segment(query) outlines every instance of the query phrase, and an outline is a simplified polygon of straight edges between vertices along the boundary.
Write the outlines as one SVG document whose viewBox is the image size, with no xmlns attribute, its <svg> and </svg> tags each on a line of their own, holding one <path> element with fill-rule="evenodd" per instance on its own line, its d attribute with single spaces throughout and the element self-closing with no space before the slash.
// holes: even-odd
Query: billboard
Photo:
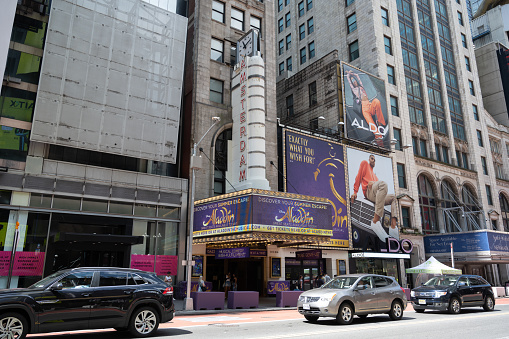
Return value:
<svg viewBox="0 0 509 339">
<path fill-rule="evenodd" d="M 349 247 L 349 238 L 347 208 L 347 196 L 345 178 L 345 163 L 344 148 L 341 144 L 328 140 L 318 138 L 285 129 L 284 142 L 286 176 L 285 181 L 285 190 L 289 192 L 324 198 L 328 200 L 332 206 L 332 217 L 331 221 L 332 231 L 330 246 Z"/>
<path fill-rule="evenodd" d="M 384 81 L 370 74 L 355 68 L 345 63 L 342 63 L 342 71 L 344 103 L 345 125 L 346 135 L 350 138 L 365 142 L 373 145 L 390 149 L 389 117 L 387 107 L 385 85 Z"/>
<path fill-rule="evenodd" d="M 392 159 L 388 157 L 373 154 L 357 149 L 347 148 L 349 193 L 353 248 L 364 250 L 386 250 L 388 237 L 399 239 L 399 233 L 397 225 L 397 203 L 395 195 Z M 395 212 L 394 218 L 391 218 L 393 211 Z"/>
</svg>

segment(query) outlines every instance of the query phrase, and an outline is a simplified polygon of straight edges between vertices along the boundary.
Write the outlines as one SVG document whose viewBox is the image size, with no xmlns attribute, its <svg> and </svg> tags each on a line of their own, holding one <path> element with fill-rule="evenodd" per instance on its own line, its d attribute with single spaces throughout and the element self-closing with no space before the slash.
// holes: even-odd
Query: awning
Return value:
<svg viewBox="0 0 509 339">
<path fill-rule="evenodd" d="M 370 252 L 362 252 L 358 253 L 351 253 L 351 258 L 372 258 L 391 259 L 410 259 L 410 254 L 400 253 L 390 253 Z"/>
<path fill-rule="evenodd" d="M 313 244 L 328 243 L 331 237 L 311 235 L 291 234 L 270 233 L 254 232 L 249 232 L 247 233 L 241 233 L 207 237 L 193 238 L 193 244 L 216 244 L 216 245 L 242 242 L 245 245 L 249 245 L 249 243 L 259 243 L 263 242 L 268 243 L 275 243 L 278 247 L 293 246 L 307 244 Z"/>
</svg>

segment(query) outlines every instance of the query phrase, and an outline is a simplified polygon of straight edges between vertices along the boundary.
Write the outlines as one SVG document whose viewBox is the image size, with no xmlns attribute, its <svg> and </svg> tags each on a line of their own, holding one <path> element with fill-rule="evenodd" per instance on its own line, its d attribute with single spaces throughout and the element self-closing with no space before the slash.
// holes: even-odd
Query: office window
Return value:
<svg viewBox="0 0 509 339">
<path fill-rule="evenodd" d="M 311 18 L 307 21 L 308 29 L 308 35 L 314 32 L 314 22 L 313 18 Z"/>
<path fill-rule="evenodd" d="M 302 0 L 298 5 L 298 13 L 299 17 L 301 17 L 305 14 L 304 9 L 304 3 Z"/>
<path fill-rule="evenodd" d="M 223 102 L 223 81 L 210 78 L 210 101 L 222 104 Z"/>
<path fill-rule="evenodd" d="M 488 175 L 488 172 L 486 158 L 482 156 L 481 157 L 481 162 L 483 170 L 483 174 L 486 175 Z"/>
<path fill-rule="evenodd" d="M 254 29 L 257 29 L 260 33 L 261 31 L 261 19 L 257 17 L 251 15 L 250 20 L 250 27 Z"/>
<path fill-rule="evenodd" d="M 285 23 L 286 27 L 289 27 L 291 24 L 291 14 L 289 11 L 285 16 Z"/>
<path fill-rule="evenodd" d="M 294 108 L 293 99 L 293 95 L 291 95 L 286 98 L 286 105 L 287 113 L 287 117 L 295 115 L 294 114 Z"/>
<path fill-rule="evenodd" d="M 462 13 L 458 11 L 457 14 L 458 12 L 458 16 L 459 24 L 462 26 L 464 26 L 463 17 L 462 18 Z"/>
<path fill-rule="evenodd" d="M 435 144 L 435 148 L 436 160 L 441 161 L 442 161 L 441 158 L 440 146 L 439 144 Z"/>
<path fill-rule="evenodd" d="M 232 65 L 236 65 L 237 61 L 237 55 L 236 46 L 232 44 L 230 48 L 230 64 Z"/>
<path fill-rule="evenodd" d="M 349 52 L 350 60 L 348 61 L 352 61 L 358 58 L 359 58 L 359 50 L 358 41 L 355 41 L 349 45 Z"/>
<path fill-rule="evenodd" d="M 405 188 L 407 187 L 406 182 L 405 165 L 400 163 L 397 164 L 398 182 L 398 186 L 401 188 Z"/>
<path fill-rule="evenodd" d="M 412 137 L 412 146 L 413 152 L 415 155 L 419 155 L 418 148 L 418 144 L 417 137 Z"/>
<path fill-rule="evenodd" d="M 473 81 L 469 80 L 468 79 L 470 94 L 474 96 L 475 96 L 475 93 Z"/>
<path fill-rule="evenodd" d="M 231 12 L 231 27 L 243 31 L 244 29 L 244 12 L 232 7 Z"/>
<path fill-rule="evenodd" d="M 385 36 L 384 35 L 384 40 L 385 52 L 390 55 L 392 55 L 392 48 L 391 39 L 389 37 Z"/>
<path fill-rule="evenodd" d="M 401 207 L 402 219 L 402 227 L 406 228 L 410 228 L 412 227 L 411 225 L 410 208 L 408 207 Z"/>
<path fill-rule="evenodd" d="M 224 62 L 224 43 L 223 41 L 212 38 L 211 41 L 211 59 L 220 62 Z"/>
<path fill-rule="evenodd" d="M 283 0 L 278 0 L 278 12 L 282 11 L 283 7 Z"/>
<path fill-rule="evenodd" d="M 462 45 L 464 48 L 468 48 L 467 47 L 466 35 L 462 33 L 461 32 L 461 37 Z"/>
<path fill-rule="evenodd" d="M 290 34 L 286 36 L 286 50 L 289 50 L 291 47 L 291 34 Z"/>
<path fill-rule="evenodd" d="M 284 23 L 283 18 L 280 18 L 278 21 L 278 33 L 279 33 L 283 32 L 284 28 Z"/>
<path fill-rule="evenodd" d="M 284 70 L 284 62 L 281 62 L 279 65 L 279 75 L 283 74 Z"/>
<path fill-rule="evenodd" d="M 307 4 L 307 11 L 311 10 L 313 7 L 313 0 L 306 0 Z"/>
<path fill-rule="evenodd" d="M 483 143 L 481 131 L 477 130 L 477 134 L 478 144 L 480 147 L 483 147 Z"/>
<path fill-rule="evenodd" d="M 303 24 L 299 26 L 299 40 L 301 40 L 305 38 L 305 24 Z"/>
<path fill-rule="evenodd" d="M 503 165 L 499 163 L 494 163 L 495 174 L 496 178 L 503 179 L 505 179 L 503 168 Z"/>
<path fill-rule="evenodd" d="M 393 66 L 387 65 L 387 69 L 388 81 L 389 83 L 395 85 L 395 81 L 394 68 Z"/>
<path fill-rule="evenodd" d="M 388 10 L 384 8 L 381 8 L 381 12 L 382 22 L 384 25 L 389 26 Z"/>
<path fill-rule="evenodd" d="M 284 51 L 284 40 L 280 40 L 279 43 L 279 55 L 282 55 Z"/>
<path fill-rule="evenodd" d="M 315 58 L 315 44 L 316 43 L 312 42 L 308 45 L 309 59 L 311 60 L 314 56 Z"/>
<path fill-rule="evenodd" d="M 316 81 L 315 81 L 308 85 L 309 93 L 309 105 L 310 107 L 316 105 L 317 103 L 317 92 Z"/>
<path fill-rule="evenodd" d="M 288 57 L 290 58 L 287 58 L 286 63 L 287 67 L 287 71 L 292 71 L 292 57 Z"/>
<path fill-rule="evenodd" d="M 306 48 L 302 48 L 300 51 L 300 64 L 302 64 L 306 62 Z"/>
<path fill-rule="evenodd" d="M 442 160 L 443 162 L 448 164 L 450 163 L 449 158 L 449 152 L 448 154 L 449 150 L 448 147 L 442 146 Z"/>
<path fill-rule="evenodd" d="M 390 97 L 391 112 L 393 116 L 399 116 L 398 101 L 397 97 L 391 96 Z"/>
<path fill-rule="evenodd" d="M 486 185 L 486 191 L 488 203 L 489 205 L 493 205 L 492 195 L 491 193 L 491 189 L 490 185 Z"/>
<path fill-rule="evenodd" d="M 356 15 L 355 13 L 353 14 L 347 18 L 347 33 L 350 33 L 356 30 L 357 28 L 356 19 Z"/>
<path fill-rule="evenodd" d="M 479 121 L 479 118 L 478 109 L 476 105 L 472 105 L 473 112 L 474 118 L 477 121 Z"/>
<path fill-rule="evenodd" d="M 462 152 L 461 154 L 462 156 L 462 167 L 466 169 L 469 169 L 468 157 L 467 154 Z"/>
<path fill-rule="evenodd" d="M 428 157 L 427 150 L 426 140 L 420 139 L 420 146 L 419 144 L 420 151 L 420 155 L 423 157 Z"/>
<path fill-rule="evenodd" d="M 354 0 L 346 0 L 345 4 L 346 2 L 346 7 L 347 7 L 356 1 Z"/>
<path fill-rule="evenodd" d="M 469 71 L 471 71 L 470 61 L 468 57 L 465 56 L 465 61 L 466 69 Z"/>
<path fill-rule="evenodd" d="M 290 0 L 285 0 L 285 6 L 289 5 L 290 4 Z M 262 2 L 263 2 L 263 1 L 262 0 Z"/>
<path fill-rule="evenodd" d="M 402 150 L 401 135 L 401 130 L 397 128 L 394 128 L 393 130 L 394 138 L 396 141 L 395 145 L 395 149 L 400 151 Z"/>
<path fill-rule="evenodd" d="M 212 19 L 220 22 L 223 23 L 225 22 L 225 14 L 224 16 L 225 8 L 225 4 L 222 2 L 214 0 L 212 3 Z"/>
<path fill-rule="evenodd" d="M 310 120 L 310 130 L 317 130 L 319 126 L 318 122 L 318 118 L 314 118 Z"/>
</svg>

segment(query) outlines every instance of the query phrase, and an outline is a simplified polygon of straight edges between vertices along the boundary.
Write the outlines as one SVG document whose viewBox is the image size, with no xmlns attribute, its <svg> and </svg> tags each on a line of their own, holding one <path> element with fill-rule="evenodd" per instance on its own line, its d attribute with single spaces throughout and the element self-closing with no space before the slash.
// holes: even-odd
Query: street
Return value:
<svg viewBox="0 0 509 339">
<path fill-rule="evenodd" d="M 410 305 L 405 312 L 403 319 L 399 321 L 391 321 L 387 315 L 372 315 L 365 319 L 355 318 L 353 324 L 345 326 L 338 325 L 330 318 L 322 318 L 315 324 L 308 323 L 296 310 L 221 313 L 208 315 L 178 316 L 172 322 L 160 325 L 156 338 L 268 338 L 302 338 L 306 337 L 337 338 L 339 334 L 350 338 L 441 338 L 445 337 L 454 338 L 509 338 L 509 334 L 507 330 L 507 320 L 509 316 L 509 304 L 497 304 L 494 312 L 485 312 L 480 308 L 463 309 L 461 314 L 453 315 L 443 312 L 427 311 L 421 314 L 414 312 Z M 79 339 L 115 339 L 130 338 L 130 336 L 111 329 L 107 330 L 70 332 L 47 334 L 29 335 L 28 338 L 35 338 L 60 339 L 64 338 Z"/>
</svg>

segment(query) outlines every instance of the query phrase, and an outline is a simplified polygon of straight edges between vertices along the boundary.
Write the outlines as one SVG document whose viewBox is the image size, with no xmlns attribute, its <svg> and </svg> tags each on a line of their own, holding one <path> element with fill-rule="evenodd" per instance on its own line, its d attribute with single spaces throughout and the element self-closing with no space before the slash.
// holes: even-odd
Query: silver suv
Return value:
<svg viewBox="0 0 509 339">
<path fill-rule="evenodd" d="M 398 320 L 402 318 L 403 312 L 407 305 L 407 299 L 403 290 L 393 277 L 370 274 L 352 274 L 336 277 L 319 288 L 310 290 L 301 294 L 297 304 L 299 313 L 304 315 L 307 320 L 312 323 L 317 321 L 319 317 L 335 317 L 339 324 L 348 324 L 352 323 L 354 315 L 364 318 L 369 314 L 374 314 L 387 313 L 394 320 Z"/>
</svg>

